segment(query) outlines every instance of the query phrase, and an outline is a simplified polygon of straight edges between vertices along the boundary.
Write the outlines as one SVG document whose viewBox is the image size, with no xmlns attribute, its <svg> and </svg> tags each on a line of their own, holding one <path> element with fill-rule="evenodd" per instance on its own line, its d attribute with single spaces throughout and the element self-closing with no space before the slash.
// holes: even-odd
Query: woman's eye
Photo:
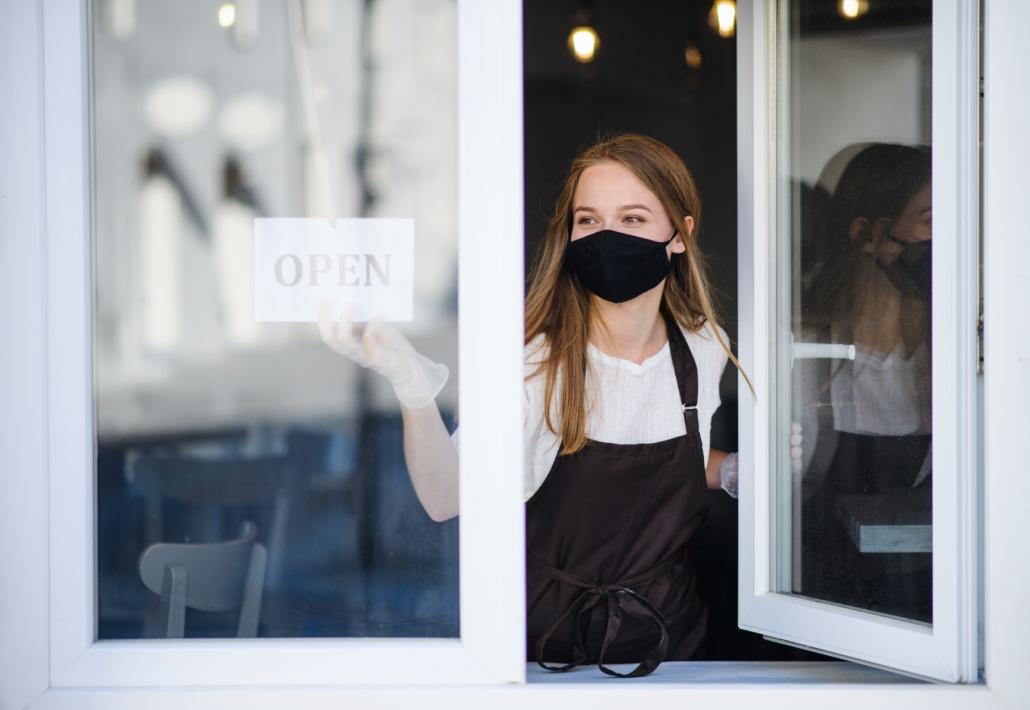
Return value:
<svg viewBox="0 0 1030 710">
<path fill-rule="evenodd" d="M 634 220 L 637 222 L 641 222 L 645 221 L 641 218 L 635 215 L 630 215 L 626 217 L 627 221 L 630 220 Z"/>
<path fill-rule="evenodd" d="M 592 219 L 587 217 L 582 217 L 578 219 L 578 224 L 585 224 L 587 223 Z"/>
</svg>

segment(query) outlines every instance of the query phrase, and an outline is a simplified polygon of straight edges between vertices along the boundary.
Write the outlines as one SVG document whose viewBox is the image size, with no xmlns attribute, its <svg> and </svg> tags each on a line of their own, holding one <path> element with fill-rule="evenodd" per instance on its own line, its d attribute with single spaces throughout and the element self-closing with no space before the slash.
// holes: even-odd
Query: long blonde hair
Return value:
<svg viewBox="0 0 1030 710">
<path fill-rule="evenodd" d="M 666 144 L 647 136 L 625 133 L 603 139 L 581 152 L 573 161 L 557 201 L 531 275 L 525 306 L 525 345 L 543 334 L 547 347 L 546 354 L 530 377 L 543 375 L 545 379 L 544 418 L 549 429 L 563 440 L 562 454 L 576 453 L 586 445 L 586 354 L 591 322 L 591 300 L 588 292 L 565 266 L 565 256 L 571 237 L 573 196 L 584 169 L 603 161 L 613 161 L 629 169 L 657 198 L 677 229 L 686 249 L 678 259 L 674 259 L 662 293 L 660 311 L 691 332 L 696 332 L 708 323 L 718 342 L 738 369 L 739 363 L 720 333 L 710 290 L 706 261 L 698 246 L 701 210 L 700 199 L 692 176 L 678 156 Z M 561 422 L 555 422 L 552 412 L 560 371 L 563 378 L 557 415 Z M 693 218 L 694 226 L 690 234 L 681 228 L 687 215 Z"/>
</svg>

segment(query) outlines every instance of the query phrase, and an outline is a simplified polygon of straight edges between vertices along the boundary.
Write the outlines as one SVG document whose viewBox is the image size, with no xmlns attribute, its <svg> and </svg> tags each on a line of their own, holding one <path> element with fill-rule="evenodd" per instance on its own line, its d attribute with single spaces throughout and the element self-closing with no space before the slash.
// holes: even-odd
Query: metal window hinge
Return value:
<svg viewBox="0 0 1030 710">
<path fill-rule="evenodd" d="M 983 304 L 982 298 L 979 305 L 979 310 L 977 322 L 977 374 L 982 374 L 984 371 L 984 327 Z"/>
</svg>

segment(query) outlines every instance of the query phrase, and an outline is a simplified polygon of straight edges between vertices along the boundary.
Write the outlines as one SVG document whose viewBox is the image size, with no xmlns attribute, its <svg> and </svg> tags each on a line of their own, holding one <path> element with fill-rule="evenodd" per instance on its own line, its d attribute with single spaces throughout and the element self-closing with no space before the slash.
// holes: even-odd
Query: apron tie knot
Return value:
<svg viewBox="0 0 1030 710">
<path fill-rule="evenodd" d="M 549 671 L 564 672 L 586 662 L 586 643 L 587 629 L 581 619 L 604 599 L 606 608 L 606 621 L 605 634 L 598 659 L 598 669 L 609 675 L 619 677 L 639 677 L 653 672 L 666 656 L 669 639 L 669 624 L 665 617 L 646 597 L 630 588 L 629 584 L 641 586 L 670 572 L 680 561 L 673 556 L 645 573 L 619 583 L 603 583 L 586 580 L 566 571 L 549 565 L 534 555 L 528 554 L 528 558 L 542 568 L 553 579 L 584 589 L 535 644 L 537 664 Z M 659 639 L 635 669 L 627 673 L 620 673 L 604 666 L 604 657 L 609 647 L 618 636 L 624 613 L 641 619 L 653 621 L 659 633 Z M 574 620 L 572 657 L 569 663 L 559 666 L 550 666 L 543 663 L 544 650 L 547 642 L 555 631 L 570 615 Z"/>
</svg>

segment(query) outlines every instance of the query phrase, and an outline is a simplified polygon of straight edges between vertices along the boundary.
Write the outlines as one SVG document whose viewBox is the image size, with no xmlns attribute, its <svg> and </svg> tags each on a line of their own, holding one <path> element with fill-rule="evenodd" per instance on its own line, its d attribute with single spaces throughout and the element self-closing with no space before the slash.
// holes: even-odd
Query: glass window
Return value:
<svg viewBox="0 0 1030 710">
<path fill-rule="evenodd" d="M 446 425 L 453 430 L 457 393 L 457 26 L 454 0 L 312 0 L 167 3 L 92 2 L 94 221 L 93 225 L 98 638 L 270 636 L 458 637 L 458 519 L 437 524 L 422 509 L 405 466 L 399 404 L 387 380 L 330 350 L 320 339 L 311 293 L 276 301 L 286 310 L 274 314 L 264 299 L 271 279 L 259 232 L 272 230 L 300 240 L 300 229 L 350 230 L 371 249 L 384 233 L 409 244 L 405 260 L 384 261 L 349 249 L 282 260 L 280 280 L 356 302 L 360 321 L 386 302 L 370 293 L 383 284 L 402 289 L 387 318 L 423 355 L 448 366 L 451 376 L 436 400 Z"/>
<path fill-rule="evenodd" d="M 777 456 L 776 590 L 916 621 L 932 622 L 931 306 L 931 2 L 833 3 L 795 0 L 780 7 L 777 118 L 779 124 L 776 245 L 777 263 L 777 410 L 774 446 Z"/>
</svg>

